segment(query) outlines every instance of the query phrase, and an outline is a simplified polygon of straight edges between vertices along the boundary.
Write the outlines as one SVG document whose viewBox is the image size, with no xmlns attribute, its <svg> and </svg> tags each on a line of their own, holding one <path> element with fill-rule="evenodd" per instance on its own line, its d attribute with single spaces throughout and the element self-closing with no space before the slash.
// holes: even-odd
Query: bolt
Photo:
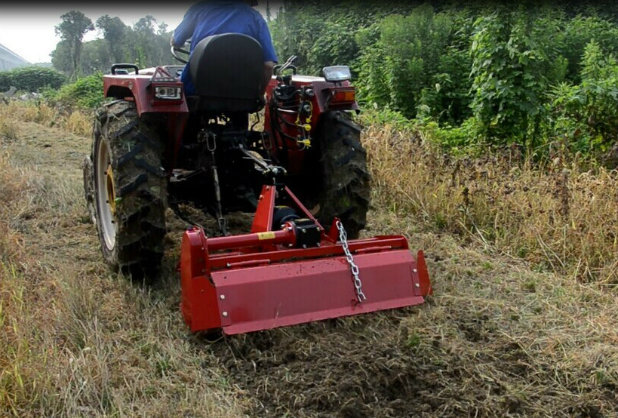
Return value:
<svg viewBox="0 0 618 418">
<path fill-rule="evenodd" d="M 226 318 L 228 317 L 228 312 L 226 311 L 225 310 L 222 314 L 223 317 Z"/>
<path fill-rule="evenodd" d="M 416 273 L 418 272 L 417 269 L 413 269 L 413 272 Z"/>
<path fill-rule="evenodd" d="M 225 300 L 226 296 L 225 298 L 225 295 L 221 294 L 223 295 L 220 295 L 220 299 L 223 300 Z"/>
<path fill-rule="evenodd" d="M 420 284 L 418 283 L 416 283 L 415 286 L 416 288 L 420 288 Z"/>
</svg>

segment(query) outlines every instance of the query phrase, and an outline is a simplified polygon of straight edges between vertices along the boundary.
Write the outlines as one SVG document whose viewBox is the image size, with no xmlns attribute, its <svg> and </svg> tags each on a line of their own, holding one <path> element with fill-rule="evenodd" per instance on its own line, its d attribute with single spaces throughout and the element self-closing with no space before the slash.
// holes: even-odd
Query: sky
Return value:
<svg viewBox="0 0 618 418">
<path fill-rule="evenodd" d="M 51 62 L 50 54 L 55 48 L 60 39 L 55 33 L 55 26 L 61 22 L 60 16 L 71 10 L 80 10 L 95 23 L 100 16 L 107 14 L 113 17 L 119 17 L 126 25 L 131 26 L 141 18 L 147 15 L 152 15 L 159 23 L 163 22 L 167 24 L 170 31 L 178 25 L 187 9 L 193 1 L 176 0 L 165 3 L 154 1 L 150 3 L 128 0 L 122 3 L 116 2 L 111 3 L 82 1 L 81 3 L 61 2 L 52 2 L 36 3 L 25 1 L 20 3 L 13 0 L 13 6 L 7 6 L 5 2 L 0 7 L 0 43 L 15 53 L 31 63 Z M 89 41 L 101 36 L 97 28 L 84 36 L 84 41 Z"/>
<path fill-rule="evenodd" d="M 169 0 L 165 2 L 158 0 L 147 1 L 143 0 L 74 1 L 76 0 L 52 1 L 12 0 L 10 4 L 3 3 L 0 7 L 0 43 L 15 53 L 31 63 L 51 62 L 50 54 L 55 48 L 60 39 L 55 33 L 55 26 L 62 22 L 59 16 L 71 10 L 79 10 L 91 19 L 94 24 L 100 16 L 107 14 L 112 17 L 119 17 L 126 25 L 131 26 L 144 16 L 151 15 L 160 23 L 166 23 L 170 32 L 180 23 L 186 11 L 196 0 Z M 84 37 L 84 42 L 103 37 L 97 28 L 93 31 L 87 32 Z M 275 13 L 281 2 L 277 0 L 270 0 L 271 9 Z M 266 1 L 259 1 L 258 10 L 264 14 Z"/>
</svg>

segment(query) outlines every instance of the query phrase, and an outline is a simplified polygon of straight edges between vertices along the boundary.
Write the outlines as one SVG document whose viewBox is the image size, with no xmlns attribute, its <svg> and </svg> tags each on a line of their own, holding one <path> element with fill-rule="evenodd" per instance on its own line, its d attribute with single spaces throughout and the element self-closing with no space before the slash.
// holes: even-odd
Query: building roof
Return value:
<svg viewBox="0 0 618 418">
<path fill-rule="evenodd" d="M 30 65 L 30 63 L 26 60 L 4 46 L 5 45 L 0 44 L 0 71 L 5 71 L 24 66 Z"/>
</svg>

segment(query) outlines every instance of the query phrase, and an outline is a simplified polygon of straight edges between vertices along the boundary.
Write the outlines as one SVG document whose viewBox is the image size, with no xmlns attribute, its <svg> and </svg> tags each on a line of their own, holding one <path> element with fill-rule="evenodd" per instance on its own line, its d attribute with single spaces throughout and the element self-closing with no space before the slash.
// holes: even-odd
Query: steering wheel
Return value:
<svg viewBox="0 0 618 418">
<path fill-rule="evenodd" d="M 273 73 L 278 76 L 283 75 L 283 72 L 289 69 L 291 69 L 294 75 L 297 73 L 297 68 L 294 64 L 293 66 L 295 60 L 297 59 L 297 55 L 291 55 L 284 64 L 276 65 L 273 69 Z"/>
<path fill-rule="evenodd" d="M 184 64 L 187 64 L 189 58 L 190 52 L 183 48 L 184 47 L 179 47 L 171 45 L 171 53 L 174 58 L 178 61 Z M 186 58 L 183 56 L 179 56 L 178 53 L 185 54 Z"/>
</svg>

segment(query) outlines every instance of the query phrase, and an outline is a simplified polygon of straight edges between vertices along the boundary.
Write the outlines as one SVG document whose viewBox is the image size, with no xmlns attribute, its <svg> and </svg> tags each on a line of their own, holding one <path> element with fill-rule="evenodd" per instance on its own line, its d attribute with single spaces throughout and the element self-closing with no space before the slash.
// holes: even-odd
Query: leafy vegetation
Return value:
<svg viewBox="0 0 618 418">
<path fill-rule="evenodd" d="M 365 106 L 401 114 L 430 137 L 449 149 L 479 150 L 489 146 L 520 146 L 536 157 L 550 157 L 550 150 L 558 146 L 593 155 L 608 152 L 617 141 L 616 54 L 618 50 L 618 11 L 615 4 L 555 2 L 517 5 L 472 3 L 466 6 L 437 1 L 422 4 L 398 2 L 383 3 L 339 1 L 334 3 L 289 0 L 273 24 L 273 38 L 282 58 L 296 53 L 301 71 L 317 74 L 322 66 L 346 63 L 353 68 L 360 97 Z"/>
<path fill-rule="evenodd" d="M 62 41 L 57 44 L 56 48 L 52 53 L 52 63 L 54 67 L 75 79 L 80 76 L 92 75 L 98 72 L 108 72 L 113 63 L 124 62 L 134 63 L 141 67 L 147 67 L 169 62 L 169 40 L 171 35 L 166 24 L 157 22 L 154 17 L 147 15 L 139 20 L 131 27 L 124 24 L 118 17 L 102 16 L 94 24 L 85 16 L 79 20 L 80 12 L 72 11 L 62 15 L 63 22 L 56 28 L 62 37 Z M 82 43 L 83 36 L 87 31 L 94 30 L 95 26 L 102 34 L 104 38 Z M 76 20 L 82 24 L 72 24 Z"/>
<path fill-rule="evenodd" d="M 270 22 L 274 43 L 281 61 L 295 54 L 299 72 L 318 75 L 325 65 L 350 64 L 363 108 L 374 108 L 391 117 L 401 115 L 429 138 L 453 152 L 476 153 L 490 147 L 518 146 L 536 158 L 550 158 L 553 149 L 562 148 L 596 157 L 618 152 L 617 91 L 616 85 L 618 42 L 617 10 L 615 4 L 559 2 L 514 5 L 473 3 L 464 6 L 436 0 L 422 4 L 399 1 L 384 2 L 339 0 L 335 2 L 286 0 L 276 18 Z M 53 54 L 53 65 L 69 76 L 77 74 L 99 77 L 114 62 L 136 62 L 140 67 L 156 65 L 168 60 L 169 31 L 166 25 L 147 15 L 130 28 L 117 17 L 101 16 L 94 25 L 67 25 L 67 18 L 76 14 L 66 13 L 57 29 L 64 35 Z M 97 86 L 94 78 L 56 94 L 68 104 L 72 93 L 81 107 L 99 104 L 101 98 L 92 92 L 84 95 L 83 88 Z M 95 25 L 104 38 L 88 42 L 75 49 L 81 31 L 91 30 Z M 79 63 L 74 59 L 78 48 L 80 52 Z"/>
<path fill-rule="evenodd" d="M 31 92 L 37 92 L 45 88 L 58 88 L 66 81 L 66 77 L 61 73 L 53 69 L 35 66 L 30 67 L 26 67 L 4 72 L 0 72 L 0 91 L 6 91 L 12 86 L 19 90 Z"/>
<path fill-rule="evenodd" d="M 44 96 L 54 104 L 67 108 L 77 107 L 90 109 L 95 108 L 101 104 L 103 100 L 103 81 L 101 72 L 89 76 L 80 78 L 72 83 L 63 85 L 59 90 L 47 90 Z"/>
</svg>

